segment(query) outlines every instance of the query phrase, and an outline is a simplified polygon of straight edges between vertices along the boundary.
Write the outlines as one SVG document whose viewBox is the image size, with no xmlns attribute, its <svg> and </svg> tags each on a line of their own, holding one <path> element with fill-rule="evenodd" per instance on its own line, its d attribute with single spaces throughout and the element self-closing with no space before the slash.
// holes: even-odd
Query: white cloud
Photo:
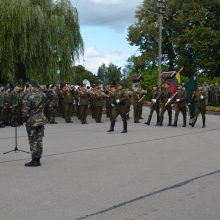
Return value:
<svg viewBox="0 0 220 220">
<path fill-rule="evenodd" d="M 106 53 L 96 48 L 90 47 L 89 47 L 85 49 L 84 59 L 82 57 L 79 63 L 76 63 L 76 65 L 80 64 L 85 66 L 85 68 L 91 71 L 95 74 L 97 74 L 98 69 L 103 63 L 107 65 L 108 65 L 111 63 L 112 63 L 120 67 L 123 65 L 127 58 L 127 54 L 124 53 L 122 49 L 119 48 L 114 50 L 109 53 Z"/>
<path fill-rule="evenodd" d="M 144 1 L 142 0 L 88 0 L 71 0 L 71 1 L 78 11 L 81 25 L 94 26 L 102 26 L 109 27 L 115 30 L 120 32 L 124 31 L 127 26 L 134 23 L 135 11 L 136 10 L 138 5 L 139 5 Z"/>
</svg>

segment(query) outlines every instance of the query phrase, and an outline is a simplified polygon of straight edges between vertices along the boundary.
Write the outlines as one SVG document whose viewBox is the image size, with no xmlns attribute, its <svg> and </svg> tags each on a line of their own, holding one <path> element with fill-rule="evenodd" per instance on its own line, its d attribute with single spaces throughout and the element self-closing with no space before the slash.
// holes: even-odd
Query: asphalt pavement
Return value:
<svg viewBox="0 0 220 220">
<path fill-rule="evenodd" d="M 143 123 L 147 120 L 149 109 L 144 107 L 142 123 L 134 124 L 132 114 L 128 124 L 128 133 L 124 134 L 119 133 L 123 128 L 121 118 L 117 120 L 114 133 L 107 133 L 110 124 L 109 119 L 103 116 L 103 123 L 98 124 L 89 116 L 87 125 L 82 124 L 73 116 L 73 123 L 67 125 L 62 118 L 57 118 L 58 124 L 45 126 L 44 149 L 41 167 L 31 168 L 23 165 L 30 160 L 30 155 L 22 152 L 12 152 L 8 154 L 2 154 L 15 148 L 15 128 L 7 127 L 0 130 L 0 219 L 5 220 L 78 220 L 82 219 L 95 220 L 220 220 L 220 214 L 220 127 L 220 116 L 207 115 L 207 127 L 202 129 L 202 120 L 200 115 L 194 128 L 189 126 L 182 128 L 182 116 L 179 117 L 178 127 L 167 127 L 167 114 L 164 120 L 164 126 L 155 126 L 155 114 L 149 127 Z M 17 144 L 19 149 L 29 151 L 29 148 L 25 126 L 17 128 L 18 136 Z"/>
</svg>

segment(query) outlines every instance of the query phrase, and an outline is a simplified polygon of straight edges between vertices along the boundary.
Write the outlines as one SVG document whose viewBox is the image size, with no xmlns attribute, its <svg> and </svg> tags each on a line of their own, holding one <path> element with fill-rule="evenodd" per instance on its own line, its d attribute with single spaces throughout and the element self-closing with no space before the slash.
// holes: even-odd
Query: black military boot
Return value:
<svg viewBox="0 0 220 220">
<path fill-rule="evenodd" d="M 169 119 L 168 126 L 171 126 L 172 121 L 172 117 L 169 116 Z"/>
<path fill-rule="evenodd" d="M 186 116 L 184 116 L 183 119 L 183 123 L 182 127 L 186 127 Z"/>
<path fill-rule="evenodd" d="M 149 114 L 148 121 L 143 124 L 150 125 L 151 120 L 152 116 L 150 115 Z"/>
<path fill-rule="evenodd" d="M 122 133 L 127 133 L 127 122 L 123 122 L 123 131 L 120 132 Z"/>
<path fill-rule="evenodd" d="M 113 132 L 114 131 L 115 121 L 116 120 L 112 120 L 111 122 L 110 129 L 106 132 Z"/>
<path fill-rule="evenodd" d="M 159 125 L 160 117 L 161 116 L 157 115 L 157 124 L 155 125 Z"/>
<path fill-rule="evenodd" d="M 203 124 L 202 128 L 205 128 L 206 127 L 205 123 L 206 119 L 205 117 L 206 116 L 202 117 Z"/>
<path fill-rule="evenodd" d="M 179 118 L 175 117 L 174 122 L 172 125 L 172 126 L 177 127 L 177 123 L 178 119 Z"/>
<path fill-rule="evenodd" d="M 24 165 L 27 167 L 36 167 L 41 166 L 40 159 L 41 158 L 35 158 L 37 157 L 32 156 L 32 160 Z"/>
<path fill-rule="evenodd" d="M 160 119 L 158 124 L 156 125 L 162 126 L 163 124 L 163 116 L 160 116 Z"/>
<path fill-rule="evenodd" d="M 193 121 L 189 123 L 193 128 L 197 120 L 197 117 L 195 117 L 191 120 Z"/>
</svg>

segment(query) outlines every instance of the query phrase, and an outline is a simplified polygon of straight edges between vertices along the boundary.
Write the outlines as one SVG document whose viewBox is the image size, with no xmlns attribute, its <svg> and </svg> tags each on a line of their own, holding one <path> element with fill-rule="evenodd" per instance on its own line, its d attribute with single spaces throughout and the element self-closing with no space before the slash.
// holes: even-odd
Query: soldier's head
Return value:
<svg viewBox="0 0 220 220">
<path fill-rule="evenodd" d="M 4 89 L 4 87 L 1 83 L 0 85 L 0 91 L 3 91 Z"/>
<path fill-rule="evenodd" d="M 178 86 L 178 90 L 181 90 L 183 87 L 181 83 L 179 83 Z"/>
<path fill-rule="evenodd" d="M 198 84 L 198 90 L 201 91 L 203 90 L 203 86 L 200 84 Z"/>
<path fill-rule="evenodd" d="M 31 80 L 29 81 L 29 85 L 31 89 L 32 90 L 38 90 L 39 88 L 39 82 L 36 80 Z"/>
<path fill-rule="evenodd" d="M 153 91 L 156 91 L 158 87 L 155 83 L 153 86 Z"/>
<path fill-rule="evenodd" d="M 123 86 L 120 82 L 119 84 L 117 84 L 116 88 L 119 90 L 123 88 Z"/>
<path fill-rule="evenodd" d="M 10 85 L 6 85 L 4 88 L 4 92 L 7 93 L 9 93 L 11 88 L 10 89 Z"/>
<path fill-rule="evenodd" d="M 167 80 L 165 83 L 164 81 L 164 86 L 165 88 L 169 88 L 169 82 Z"/>
</svg>

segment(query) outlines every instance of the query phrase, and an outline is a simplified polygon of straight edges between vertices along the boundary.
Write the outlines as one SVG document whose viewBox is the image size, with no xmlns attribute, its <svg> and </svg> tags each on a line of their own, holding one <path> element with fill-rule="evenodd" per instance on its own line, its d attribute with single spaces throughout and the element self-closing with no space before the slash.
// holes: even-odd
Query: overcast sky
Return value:
<svg viewBox="0 0 220 220">
<path fill-rule="evenodd" d="M 110 62 L 112 63 L 123 68 L 123 67 L 126 62 L 127 58 L 136 53 L 138 48 L 131 47 L 126 39 L 127 35 L 127 28 L 135 22 L 135 13 L 137 6 L 141 4 L 144 0 L 71 0 L 73 6 L 77 8 L 79 15 L 81 31 L 85 46 L 84 63 L 82 58 L 81 64 L 85 63 L 84 64 L 86 68 L 96 74 L 99 66 L 104 62 L 107 66 Z"/>
</svg>

